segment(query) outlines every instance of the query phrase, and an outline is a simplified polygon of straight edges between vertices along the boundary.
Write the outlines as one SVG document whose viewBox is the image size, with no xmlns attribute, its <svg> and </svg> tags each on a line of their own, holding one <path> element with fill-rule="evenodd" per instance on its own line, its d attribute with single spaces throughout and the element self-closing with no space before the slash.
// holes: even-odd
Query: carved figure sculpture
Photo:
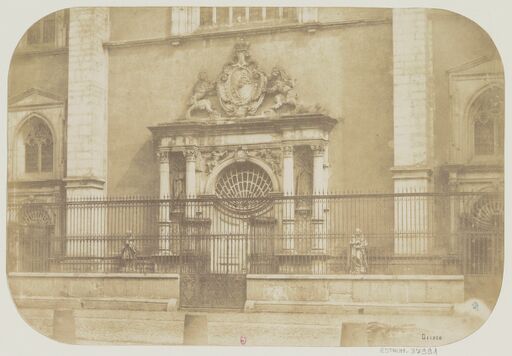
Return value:
<svg viewBox="0 0 512 356">
<path fill-rule="evenodd" d="M 206 73 L 203 71 L 198 74 L 198 80 L 194 86 L 192 95 L 190 99 L 190 105 L 187 111 L 186 116 L 189 120 L 193 111 L 207 111 L 210 117 L 218 115 L 217 114 L 216 110 L 213 109 L 211 101 L 206 97 L 214 91 L 216 87 L 216 83 L 209 81 Z"/>
<path fill-rule="evenodd" d="M 133 240 L 133 235 L 131 231 L 127 231 L 127 235 L 128 235 L 120 254 L 122 271 L 127 272 L 132 272 L 136 270 L 137 251 L 134 245 Z"/>
<path fill-rule="evenodd" d="M 271 76 L 269 82 L 266 92 L 274 95 L 274 104 L 271 108 L 274 112 L 286 105 L 291 106 L 294 110 L 297 106 L 297 95 L 294 89 L 294 83 L 283 69 L 277 66 L 275 66 L 272 70 Z"/>
<path fill-rule="evenodd" d="M 362 232 L 358 227 L 355 232 L 352 236 L 350 243 L 349 268 L 349 273 L 354 274 L 362 274 L 367 273 L 368 269 L 367 252 L 367 248 L 368 244 Z"/>
<path fill-rule="evenodd" d="M 226 151 L 213 150 L 210 154 L 207 155 L 206 160 L 206 165 L 207 173 L 211 173 L 221 160 L 228 156 L 228 152 Z"/>
</svg>

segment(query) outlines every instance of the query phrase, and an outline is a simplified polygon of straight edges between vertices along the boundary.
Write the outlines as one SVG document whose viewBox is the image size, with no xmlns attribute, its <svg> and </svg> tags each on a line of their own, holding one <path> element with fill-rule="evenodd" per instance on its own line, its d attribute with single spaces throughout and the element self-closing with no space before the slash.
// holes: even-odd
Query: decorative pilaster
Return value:
<svg viewBox="0 0 512 356">
<path fill-rule="evenodd" d="M 170 151 L 162 149 L 157 152 L 157 155 L 159 160 L 160 174 L 160 186 L 159 195 L 161 202 L 160 201 L 159 222 L 159 254 L 170 254 L 170 242 L 171 238 L 170 233 L 170 193 L 170 172 L 169 159 Z"/>
<path fill-rule="evenodd" d="M 294 154 L 293 146 L 283 146 L 283 191 L 285 198 L 283 205 L 283 250 L 288 251 L 294 249 L 294 229 L 295 207 L 294 201 L 291 197 L 295 195 L 294 182 L 294 159 L 293 152 Z"/>
<path fill-rule="evenodd" d="M 325 147 L 322 143 L 318 145 L 312 145 L 311 147 L 313 154 L 313 195 L 321 195 L 326 193 L 325 190 L 324 162 L 325 160 Z"/>
<path fill-rule="evenodd" d="M 325 215 L 326 203 L 325 198 L 314 198 L 313 202 L 312 221 L 314 228 L 314 239 L 312 248 L 318 252 L 325 252 L 326 246 L 326 232 Z M 323 144 L 311 145 L 311 147 L 313 154 L 313 195 L 322 195 L 326 193 L 325 190 L 324 161 L 325 147 Z"/>
<path fill-rule="evenodd" d="M 394 119 L 394 162 L 393 173 L 395 193 L 423 193 L 431 191 L 431 166 L 433 147 L 433 114 L 434 110 L 433 89 L 433 77 L 431 33 L 427 11 L 423 9 L 394 9 L 393 13 Z M 408 255 L 428 253 L 432 230 L 428 197 L 411 195 L 396 197 L 395 202 L 395 253 Z"/>
<path fill-rule="evenodd" d="M 196 163 L 199 153 L 196 147 L 189 147 L 184 152 L 186 164 L 186 199 L 192 199 L 196 198 Z M 187 202 L 186 213 L 186 218 L 191 218 L 195 217 L 195 211 L 194 207 L 195 203 L 193 202 Z"/>
<path fill-rule="evenodd" d="M 160 199 L 168 199 L 170 196 L 170 160 L 169 154 L 171 153 L 167 150 L 161 150 L 157 152 L 157 154 L 159 160 L 160 180 L 160 186 L 159 195 Z"/>
</svg>

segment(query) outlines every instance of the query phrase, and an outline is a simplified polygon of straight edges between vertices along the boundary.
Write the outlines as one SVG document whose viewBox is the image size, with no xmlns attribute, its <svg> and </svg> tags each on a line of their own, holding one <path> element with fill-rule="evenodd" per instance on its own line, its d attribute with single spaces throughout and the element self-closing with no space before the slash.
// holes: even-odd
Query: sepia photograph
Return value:
<svg viewBox="0 0 512 356">
<path fill-rule="evenodd" d="M 366 347 L 420 348 L 423 355 L 436 355 L 443 346 L 464 340 L 483 326 L 498 302 L 504 273 L 505 199 L 505 67 L 494 40 L 477 22 L 445 9 L 374 7 L 341 7 L 239 6 L 162 6 L 70 7 L 47 13 L 26 29 L 9 59 L 5 120 L 5 234 L 6 282 L 17 312 L 30 328 L 53 340 L 74 345 L 140 345 Z"/>
</svg>

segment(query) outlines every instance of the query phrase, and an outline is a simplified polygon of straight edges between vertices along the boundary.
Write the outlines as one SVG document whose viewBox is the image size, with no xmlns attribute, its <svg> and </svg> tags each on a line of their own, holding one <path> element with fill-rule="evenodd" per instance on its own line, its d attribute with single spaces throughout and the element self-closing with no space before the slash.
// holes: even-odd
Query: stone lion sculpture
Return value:
<svg viewBox="0 0 512 356">
<path fill-rule="evenodd" d="M 274 104 L 271 108 L 274 112 L 286 105 L 290 106 L 294 110 L 297 106 L 297 95 L 294 89 L 294 82 L 281 67 L 275 66 L 272 70 L 270 78 L 266 92 L 270 94 L 274 94 Z"/>
<path fill-rule="evenodd" d="M 190 99 L 189 107 L 186 113 L 186 118 L 191 119 L 192 111 L 206 111 L 210 116 L 210 117 L 214 116 L 218 113 L 213 109 L 211 101 L 206 97 L 209 95 L 215 90 L 216 84 L 217 83 L 209 81 L 209 80 L 205 71 L 199 73 L 197 82 L 194 86 L 192 95 Z"/>
</svg>

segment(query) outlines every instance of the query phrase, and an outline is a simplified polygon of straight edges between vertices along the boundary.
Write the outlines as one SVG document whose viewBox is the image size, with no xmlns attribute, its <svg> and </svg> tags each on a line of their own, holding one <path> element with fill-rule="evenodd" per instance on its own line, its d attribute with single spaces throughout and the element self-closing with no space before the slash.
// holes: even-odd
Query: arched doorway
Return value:
<svg viewBox="0 0 512 356">
<path fill-rule="evenodd" d="M 503 249 L 504 209 L 503 200 L 493 194 L 485 194 L 469 204 L 467 212 L 463 217 L 464 253 L 464 261 L 463 262 L 465 274 L 477 274 L 502 273 L 503 265 Z"/>
<path fill-rule="evenodd" d="M 50 269 L 51 250 L 52 238 L 54 230 L 54 224 L 48 212 L 42 206 L 28 204 L 20 208 L 19 214 L 19 218 L 16 225 L 18 231 L 17 235 L 16 248 L 19 261 L 16 270 L 24 272 L 44 272 Z"/>
<path fill-rule="evenodd" d="M 275 189 L 272 179 L 262 167 L 252 161 L 234 161 L 217 172 L 213 186 L 215 198 L 210 197 L 206 202 L 197 201 L 196 211 L 200 211 L 200 217 L 186 220 L 181 239 L 183 248 L 180 254 L 182 258 L 180 282 L 181 299 L 180 303 L 182 307 L 204 307 L 243 308 L 246 300 L 246 276 L 249 266 L 249 257 L 254 250 L 258 239 L 254 238 L 254 231 L 262 228 L 256 218 L 271 209 L 273 205 L 269 195 Z"/>
</svg>

